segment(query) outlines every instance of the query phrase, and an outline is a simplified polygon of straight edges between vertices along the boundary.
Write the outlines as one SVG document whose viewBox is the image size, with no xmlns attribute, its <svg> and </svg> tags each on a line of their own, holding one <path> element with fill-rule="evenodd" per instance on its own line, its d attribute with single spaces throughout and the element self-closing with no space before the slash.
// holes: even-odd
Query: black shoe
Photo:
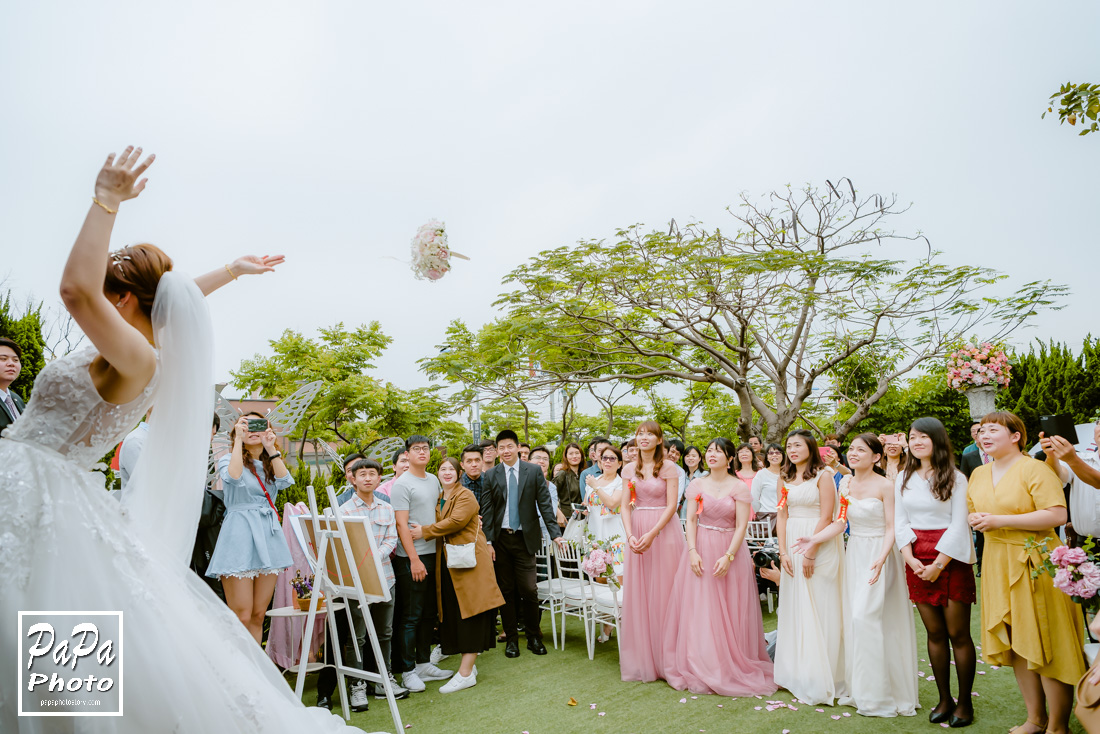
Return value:
<svg viewBox="0 0 1100 734">
<path fill-rule="evenodd" d="M 936 724 L 947 722 L 952 718 L 952 714 L 948 711 L 938 712 L 934 710 L 929 713 L 929 722 Z"/>
<path fill-rule="evenodd" d="M 543 643 L 540 639 L 533 638 L 527 641 L 527 647 L 534 655 L 546 655 L 548 651 Z"/>
<path fill-rule="evenodd" d="M 315 705 L 332 711 L 332 703 L 330 697 L 326 696 L 321 696 L 320 698 L 319 696 Z"/>
<path fill-rule="evenodd" d="M 960 728 L 968 726 L 973 723 L 973 717 L 965 719 L 951 715 L 949 722 L 949 726 L 952 728 Z"/>
<path fill-rule="evenodd" d="M 505 652 L 505 656 L 509 658 L 517 658 L 520 654 L 518 643 L 516 640 L 506 642 Z"/>
</svg>

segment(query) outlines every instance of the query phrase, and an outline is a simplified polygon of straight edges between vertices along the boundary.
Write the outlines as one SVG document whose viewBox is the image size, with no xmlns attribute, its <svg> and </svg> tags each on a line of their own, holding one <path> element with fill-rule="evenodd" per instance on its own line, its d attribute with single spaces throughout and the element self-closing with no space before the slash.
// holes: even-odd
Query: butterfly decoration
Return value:
<svg viewBox="0 0 1100 734">
<path fill-rule="evenodd" d="M 323 382 L 318 380 L 303 385 L 291 395 L 278 403 L 266 416 L 272 429 L 278 437 L 285 437 L 294 431 L 309 406 L 323 387 Z M 222 429 L 212 439 L 206 486 L 213 489 L 217 480 L 217 462 L 224 456 L 229 454 L 232 447 L 231 432 L 242 414 L 234 405 L 219 392 L 215 390 L 215 412 L 219 418 Z"/>
<path fill-rule="evenodd" d="M 404 450 L 406 446 L 405 439 L 398 437 L 390 437 L 375 440 L 359 451 L 367 459 L 377 461 L 384 469 L 383 479 L 392 476 L 394 472 L 387 470 L 391 463 L 393 454 L 399 449 Z M 343 473 L 343 466 L 344 458 L 327 442 L 322 439 L 312 439 L 329 460 L 333 462 L 333 472 Z"/>
</svg>

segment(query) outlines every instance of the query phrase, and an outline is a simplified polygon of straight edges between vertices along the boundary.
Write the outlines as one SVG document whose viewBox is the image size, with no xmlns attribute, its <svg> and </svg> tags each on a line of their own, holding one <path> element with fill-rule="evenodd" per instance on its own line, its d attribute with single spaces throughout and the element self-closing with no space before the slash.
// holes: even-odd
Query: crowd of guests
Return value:
<svg viewBox="0 0 1100 734">
<path fill-rule="evenodd" d="M 434 474 L 427 471 L 432 448 L 428 437 L 414 435 L 392 458 L 388 482 L 382 465 L 355 453 L 344 460 L 347 486 L 339 495 L 340 513 L 369 516 L 392 601 L 370 605 L 369 616 L 352 603 L 352 628 L 338 615 L 338 645 L 357 645 L 366 670 L 380 670 L 366 642 L 366 624 L 373 624 L 396 697 L 426 690 L 426 682 L 446 681 L 439 691 L 449 694 L 477 684 L 477 656 L 503 642 L 507 658 L 520 656 L 520 631 L 531 654 L 546 655 L 536 584 L 536 556 L 545 543 L 561 544 L 569 519 L 584 519 L 587 533 L 614 551 L 614 576 L 622 588 L 620 663 L 622 680 L 665 681 L 675 689 L 732 696 L 769 695 L 783 687 L 806 704 L 852 706 L 863 716 L 914 716 L 918 707 L 914 605 L 927 633 L 927 651 L 939 697 L 929 721 L 963 728 L 975 720 L 972 692 L 978 653 L 970 633 L 971 609 L 977 601 L 974 564 L 982 565 L 981 650 L 986 663 L 1013 668 L 1029 716 L 1016 732 L 1067 731 L 1075 684 L 1085 675 L 1082 614 L 1045 574 L 1031 574 L 1037 562 L 1029 541 L 1059 546 L 1061 527 L 1071 542 L 1100 531 L 1100 463 L 1094 446 L 1081 450 L 1062 438 L 1040 436 L 1045 462 L 1028 456 L 1026 428 L 1012 413 L 995 412 L 974 423 L 971 443 L 957 457 L 941 421 L 922 417 L 904 434 L 860 434 L 843 447 L 833 435 L 820 445 L 811 431 L 795 430 L 781 444 L 715 438 L 702 448 L 665 439 L 658 423 L 646 420 L 622 445 L 603 439 L 565 446 L 554 468 L 550 448 L 527 446 L 510 430 L 443 460 Z M 291 564 L 274 499 L 292 481 L 269 429 L 252 431 L 246 415 L 232 428 L 232 449 L 217 466 L 224 491 L 224 521 L 203 573 L 220 581 L 226 600 L 258 642 L 277 573 Z M 759 593 L 761 583 L 779 587 L 777 631 L 765 642 Z M 764 526 L 776 563 L 755 563 L 746 541 L 750 520 Z M 368 696 L 385 697 L 381 686 L 351 683 L 352 709 L 366 711 Z M 318 705 L 330 707 L 337 675 L 327 667 L 318 681 Z M 439 667 L 447 656 L 459 656 L 457 671 Z M 1062 485 L 1071 484 L 1072 526 Z"/>
</svg>

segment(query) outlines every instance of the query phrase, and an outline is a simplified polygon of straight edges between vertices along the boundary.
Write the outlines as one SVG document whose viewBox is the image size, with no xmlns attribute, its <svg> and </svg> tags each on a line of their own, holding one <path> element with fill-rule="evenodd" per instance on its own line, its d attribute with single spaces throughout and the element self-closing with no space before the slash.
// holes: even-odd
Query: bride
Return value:
<svg viewBox="0 0 1100 734">
<path fill-rule="evenodd" d="M 212 340 L 209 315 L 202 295 L 238 276 L 230 266 L 194 281 L 172 271 L 172 261 L 154 245 L 137 245 L 108 254 L 109 238 L 120 203 L 138 196 L 146 185 L 141 176 L 154 160 L 131 147 L 116 159 L 110 155 L 96 179 L 94 200 L 65 266 L 60 291 L 66 307 L 93 345 L 49 363 L 39 375 L 28 408 L 0 439 L 0 504 L 7 516 L 0 533 L 0 578 L 6 580 L 0 603 L 0 730 L 6 732 L 228 733 L 346 731 L 343 720 L 321 709 L 304 707 L 247 630 L 187 565 L 201 506 L 213 405 Z M 126 633 L 118 648 L 124 664 L 123 715 L 90 718 L 17 716 L 19 689 L 16 678 L 18 611 L 122 611 Z M 154 402 L 147 441 L 128 486 L 122 513 L 89 468 L 119 442 Z M 254 263 L 247 272 L 262 272 L 266 265 Z"/>
</svg>

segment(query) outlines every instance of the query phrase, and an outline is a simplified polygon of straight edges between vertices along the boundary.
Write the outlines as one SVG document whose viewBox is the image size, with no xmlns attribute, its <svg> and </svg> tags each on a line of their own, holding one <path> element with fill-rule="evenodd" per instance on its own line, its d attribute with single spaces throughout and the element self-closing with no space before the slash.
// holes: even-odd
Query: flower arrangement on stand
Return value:
<svg viewBox="0 0 1100 734">
<path fill-rule="evenodd" d="M 978 419 L 995 409 L 995 398 L 997 391 L 1008 386 L 1011 380 L 1011 366 L 1003 346 L 989 342 L 983 342 L 976 344 L 967 343 L 958 347 L 947 356 L 947 377 L 949 386 L 966 394 L 970 405 L 972 418 Z"/>
<path fill-rule="evenodd" d="M 295 577 L 290 582 L 298 609 L 302 611 L 308 611 L 313 590 L 314 580 L 313 574 L 307 578 L 303 578 L 300 571 L 296 571 Z M 318 608 L 323 607 L 324 603 L 323 595 L 319 595 L 318 604 Z"/>
</svg>

